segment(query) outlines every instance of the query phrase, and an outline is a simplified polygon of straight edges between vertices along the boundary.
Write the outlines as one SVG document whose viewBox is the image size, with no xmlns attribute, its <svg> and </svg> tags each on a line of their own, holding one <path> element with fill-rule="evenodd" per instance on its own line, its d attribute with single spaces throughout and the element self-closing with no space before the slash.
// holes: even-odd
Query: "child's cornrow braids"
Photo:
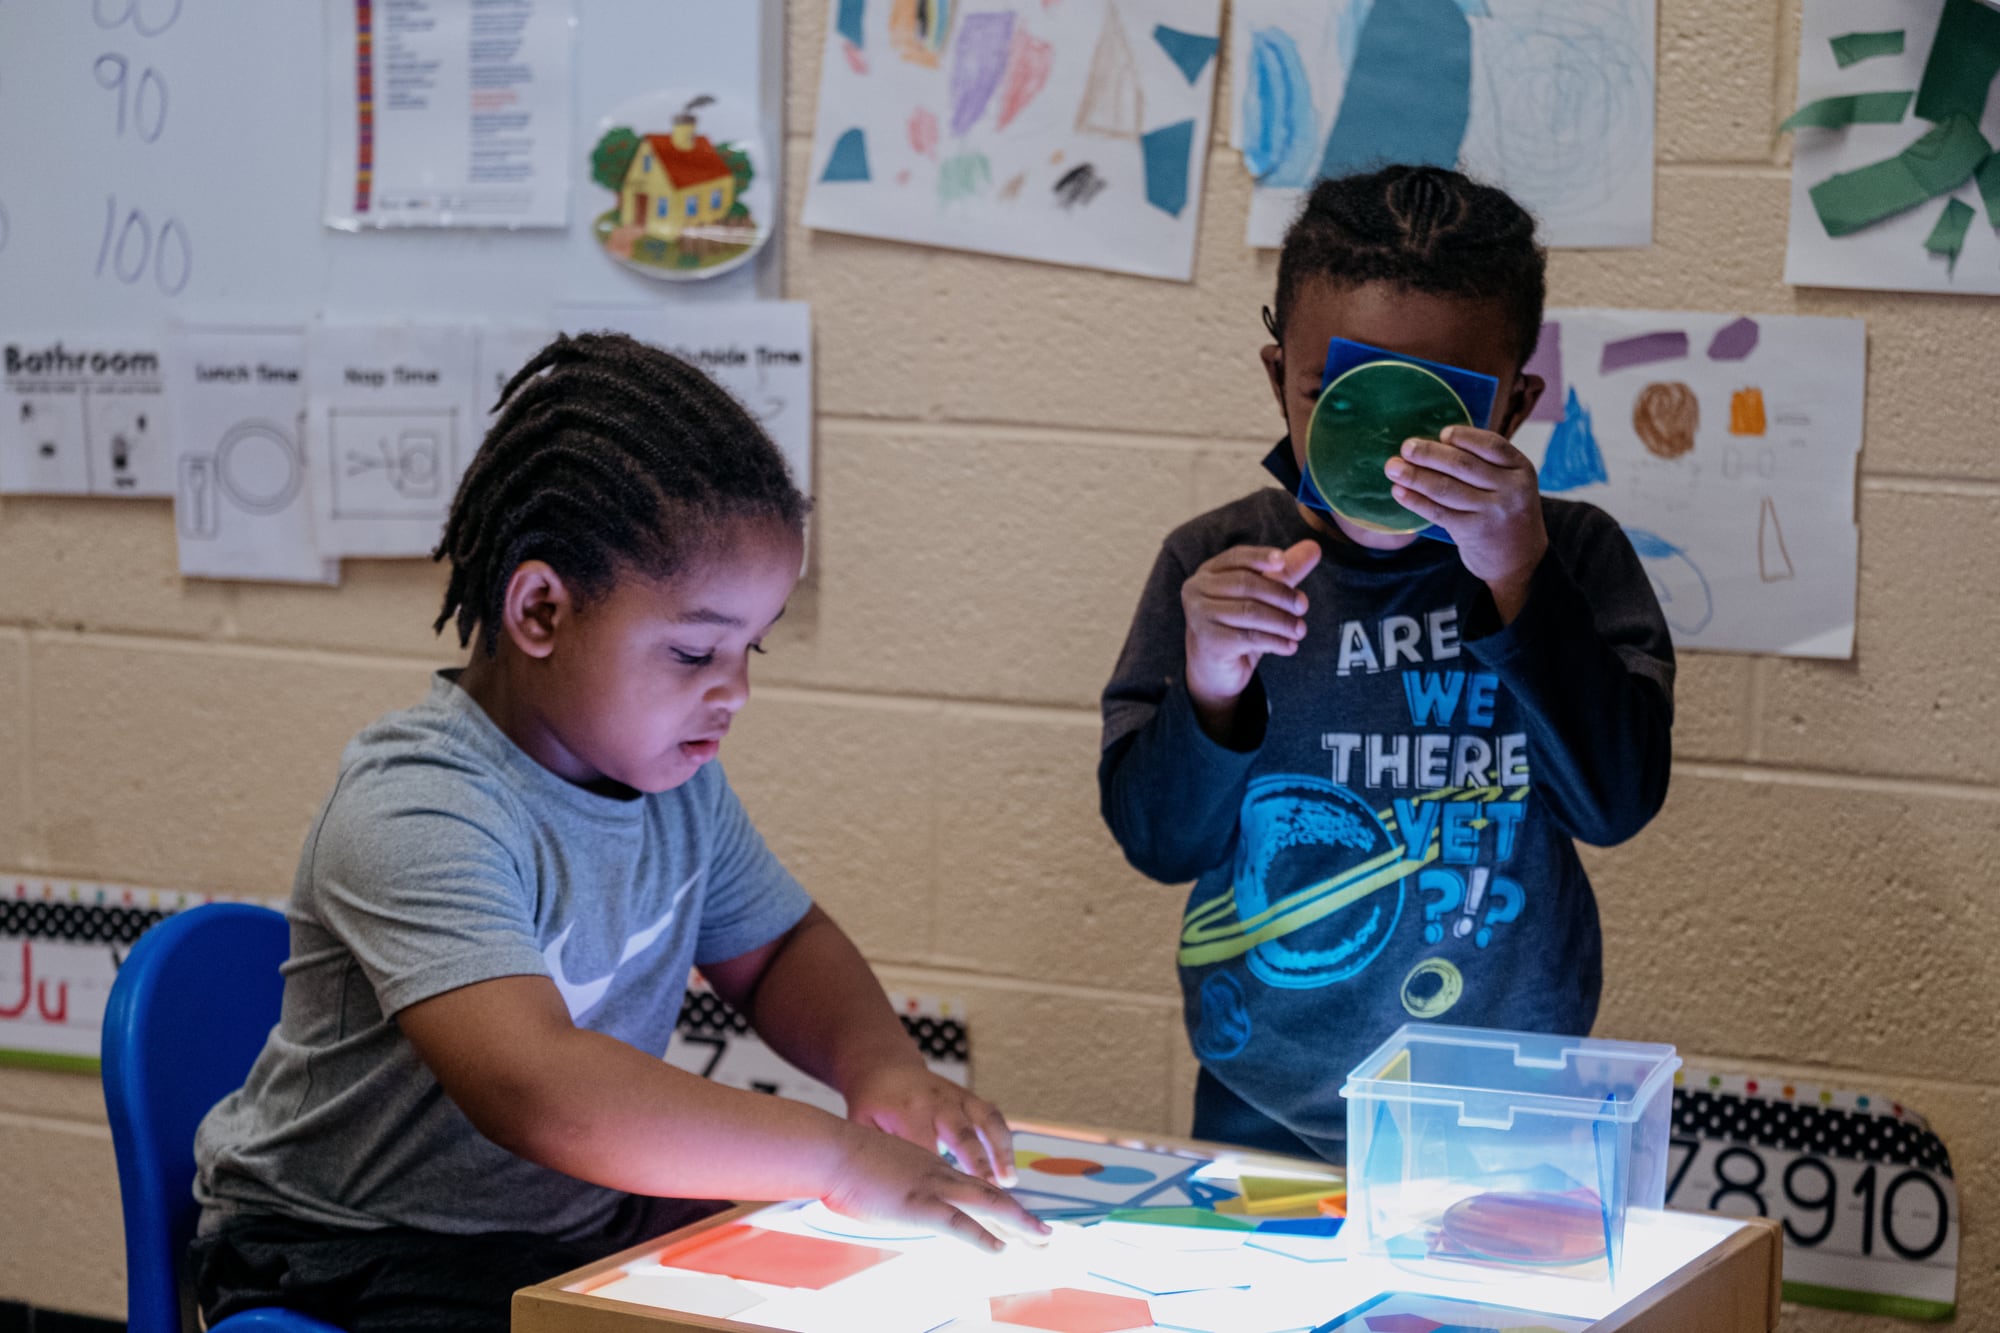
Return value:
<svg viewBox="0 0 2000 1333">
<path fill-rule="evenodd" d="M 522 561 L 543 559 L 585 600 L 605 591 L 622 567 L 656 579 L 673 575 L 726 521 L 767 518 L 801 532 L 809 502 L 794 486 L 781 455 L 755 420 L 704 373 L 667 352 L 614 333 L 558 337 L 517 373 L 502 392 L 500 414 L 460 485 L 434 559 L 449 559 L 453 568 L 435 630 L 455 621 L 462 646 L 478 634 L 483 651 L 495 651 L 507 583 Z"/>
<path fill-rule="evenodd" d="M 1457 172 L 1434 167 L 1391 166 L 1372 173 L 1320 181 L 1286 236 L 1280 256 L 1272 331 L 1280 341 L 1301 284 L 1318 277 L 1349 285 L 1380 281 L 1431 294 L 1497 300 L 1505 304 L 1520 360 L 1528 360 L 1538 340 L 1545 296 L 1545 254 L 1536 242 L 1534 219 L 1503 191 L 1475 182 Z"/>
</svg>

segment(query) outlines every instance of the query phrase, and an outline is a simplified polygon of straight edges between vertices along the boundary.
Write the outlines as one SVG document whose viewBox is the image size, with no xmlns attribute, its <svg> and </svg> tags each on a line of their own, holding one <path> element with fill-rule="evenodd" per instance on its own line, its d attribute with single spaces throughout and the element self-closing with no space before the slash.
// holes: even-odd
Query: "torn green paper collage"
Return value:
<svg viewBox="0 0 2000 1333">
<path fill-rule="evenodd" d="M 1954 190 L 1969 181 L 1992 154 L 1992 148 L 1974 123 L 1957 115 L 1933 128 L 1895 157 L 1829 178 L 1811 189 L 1811 199 L 1828 234 L 1835 237 L 1846 236 Z"/>
<path fill-rule="evenodd" d="M 1946 257 L 1949 266 L 1955 267 L 1976 211 L 1969 205 L 1955 198 L 1947 201 L 1945 210 L 1925 243 L 1925 248 L 1932 253 Z"/>
<path fill-rule="evenodd" d="M 1894 31 L 1849 33 L 1831 38 L 1830 45 L 1838 65 L 1843 69 L 1862 60 L 1888 55 L 1901 54 L 1905 48 L 1905 31 L 1898 29 Z"/>
<path fill-rule="evenodd" d="M 1946 274 L 1954 276 L 1977 210 L 1953 195 L 1975 179 L 1989 220 L 2000 230 L 2000 156 L 1981 129 L 1996 76 L 2000 76 L 2000 10 L 1976 0 L 1944 0 L 1935 37 L 1927 51 L 1907 51 L 1905 30 L 1835 32 L 1822 38 L 1840 70 L 1880 57 L 1898 57 L 1884 65 L 1899 71 L 1888 79 L 1908 78 L 1917 57 L 1924 62 L 1916 90 L 1884 88 L 1807 99 L 1783 124 L 1780 130 L 1840 134 L 1855 125 L 1900 125 L 1908 115 L 1921 123 L 1913 140 L 1891 157 L 1828 175 L 1805 192 L 1827 238 L 1846 238 L 1934 201 L 1943 200 L 1943 208 L 1922 244 L 1925 253 L 1944 260 Z M 1860 17 L 1861 9 L 1851 5 L 1842 10 L 1846 18 Z"/>
</svg>

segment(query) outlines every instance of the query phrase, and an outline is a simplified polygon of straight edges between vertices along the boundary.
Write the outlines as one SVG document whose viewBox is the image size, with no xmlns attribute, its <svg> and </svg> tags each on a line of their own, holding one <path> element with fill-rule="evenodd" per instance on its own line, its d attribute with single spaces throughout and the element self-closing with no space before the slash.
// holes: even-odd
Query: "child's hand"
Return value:
<svg viewBox="0 0 2000 1333">
<path fill-rule="evenodd" d="M 929 1150 L 940 1144 L 949 1150 L 968 1173 L 1004 1186 L 1016 1183 L 1010 1130 L 996 1107 L 921 1066 L 898 1065 L 876 1070 L 854 1082 L 847 1091 L 848 1117 Z"/>
<path fill-rule="evenodd" d="M 1183 585 L 1182 599 L 1186 628 L 1186 682 L 1197 711 L 1210 735 L 1222 740 L 1233 730 L 1234 704 L 1248 687 L 1260 658 L 1268 653 L 1291 656 L 1306 633 L 1307 598 L 1297 587 L 1319 562 L 1322 548 L 1310 538 L 1286 550 L 1249 546 L 1233 547 L 1205 561 Z"/>
<path fill-rule="evenodd" d="M 1447 427 L 1441 440 L 1410 439 L 1384 467 L 1397 503 L 1444 528 L 1456 543 L 1466 569 L 1489 586 L 1504 624 L 1511 621 L 1525 603 L 1529 580 L 1548 548 L 1536 472 L 1531 462 L 1504 436 L 1470 427 Z"/>
<path fill-rule="evenodd" d="M 1052 1230 L 997 1186 L 951 1168 L 933 1151 L 892 1136 L 857 1126 L 832 1188 L 822 1199 L 832 1210 L 854 1218 L 910 1223 L 953 1234 L 988 1251 L 1001 1251 L 1007 1234 L 1038 1242 Z"/>
</svg>

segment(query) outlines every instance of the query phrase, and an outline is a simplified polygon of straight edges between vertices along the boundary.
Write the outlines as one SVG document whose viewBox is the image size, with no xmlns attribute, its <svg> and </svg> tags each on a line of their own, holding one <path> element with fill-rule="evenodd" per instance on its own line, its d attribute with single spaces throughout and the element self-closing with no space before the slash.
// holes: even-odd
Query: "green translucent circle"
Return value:
<svg viewBox="0 0 2000 1333">
<path fill-rule="evenodd" d="M 1397 533 L 1416 532 L 1430 523 L 1394 501 L 1384 467 L 1408 438 L 1436 439 L 1447 426 L 1473 424 L 1465 404 L 1445 381 L 1424 367 L 1384 359 L 1356 366 L 1336 378 L 1321 394 L 1310 421 L 1306 453 L 1306 467 L 1316 489 L 1337 514 L 1370 528 Z"/>
</svg>

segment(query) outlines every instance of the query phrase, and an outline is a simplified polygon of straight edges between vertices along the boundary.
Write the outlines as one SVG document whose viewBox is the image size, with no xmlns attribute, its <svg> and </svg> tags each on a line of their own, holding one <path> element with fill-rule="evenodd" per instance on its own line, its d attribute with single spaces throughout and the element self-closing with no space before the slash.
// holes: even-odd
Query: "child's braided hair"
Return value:
<svg viewBox="0 0 2000 1333">
<path fill-rule="evenodd" d="M 1538 342 L 1546 291 L 1544 250 L 1536 241 L 1534 219 L 1503 190 L 1477 183 L 1458 172 L 1430 166 L 1391 166 L 1371 173 L 1324 180 L 1312 190 L 1302 211 L 1285 236 L 1279 262 L 1274 314 L 1267 312 L 1267 326 L 1280 342 L 1301 285 L 1315 277 L 1346 285 L 1380 281 L 1429 294 L 1496 300 L 1505 306 L 1519 359 L 1526 363 Z"/>
<path fill-rule="evenodd" d="M 455 621 L 462 646 L 477 636 L 489 656 L 497 646 L 506 588 L 516 567 L 529 559 L 548 562 L 582 601 L 603 594 L 623 571 L 663 579 L 685 568 L 737 521 L 766 519 L 801 533 L 810 502 L 794 485 L 781 453 L 746 410 L 702 372 L 674 355 L 623 335 L 598 333 L 559 337 L 534 356 L 503 389 L 499 416 L 460 483 L 434 559 L 451 561 L 451 575 L 435 630 Z"/>
</svg>

